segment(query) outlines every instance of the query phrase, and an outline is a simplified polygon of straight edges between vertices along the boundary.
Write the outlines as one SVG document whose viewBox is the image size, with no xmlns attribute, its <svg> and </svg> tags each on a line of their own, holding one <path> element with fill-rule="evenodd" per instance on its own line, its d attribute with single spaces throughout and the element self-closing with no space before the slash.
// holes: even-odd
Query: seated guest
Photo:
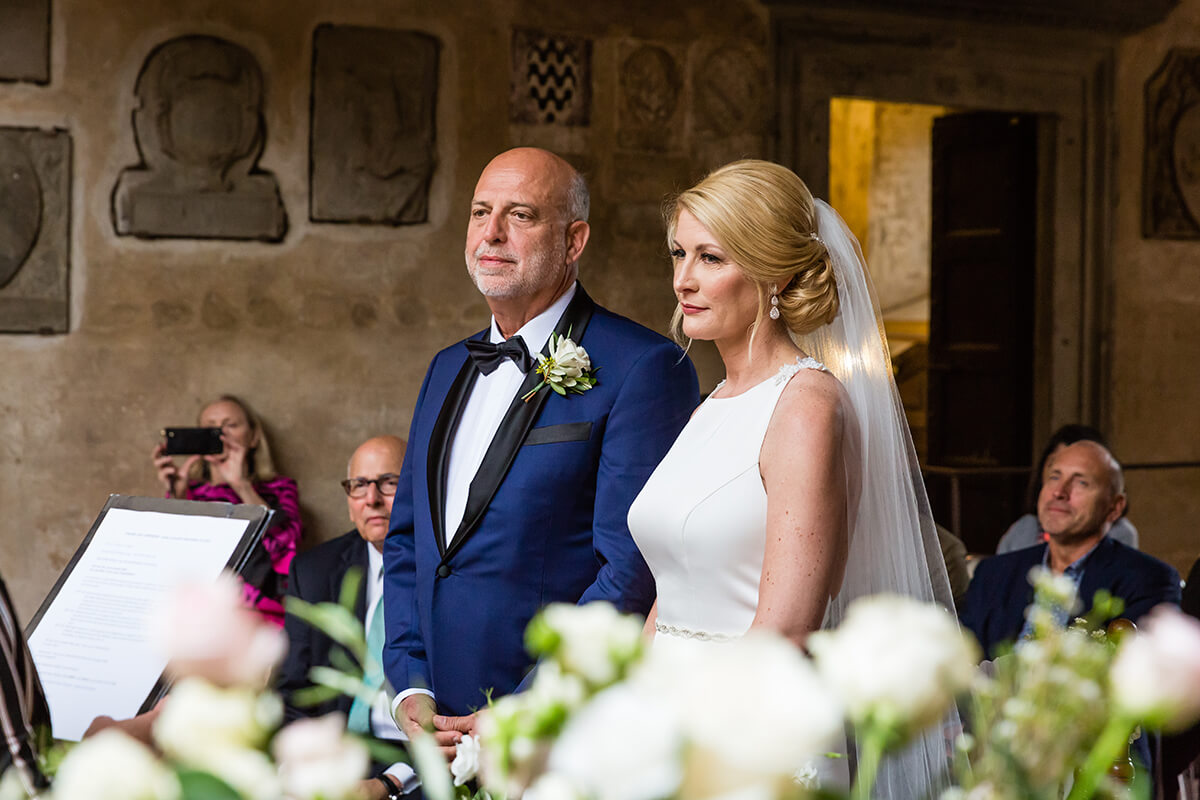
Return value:
<svg viewBox="0 0 1200 800">
<path fill-rule="evenodd" d="M 276 512 L 271 525 L 241 572 L 245 600 L 270 622 L 282 626 L 284 615 L 282 602 L 289 566 L 297 550 L 302 534 L 297 485 L 292 479 L 275 473 L 266 437 L 259 420 L 244 401 L 230 395 L 224 395 L 202 409 L 198 419 L 199 426 L 221 428 L 224 451 L 214 455 L 191 455 L 178 467 L 172 457 L 163 453 L 166 443 L 160 442 L 152 453 L 153 462 L 168 497 L 201 501 L 211 501 L 268 506 Z"/>
<path fill-rule="evenodd" d="M 297 556 L 291 564 L 287 593 L 309 603 L 337 602 L 344 577 L 351 567 L 358 567 L 363 575 L 354 613 L 366 624 L 368 648 L 377 662 L 373 671 L 368 668 L 367 681 L 383 686 L 382 657 L 384 626 L 382 596 L 382 547 L 388 531 L 393 501 L 405 451 L 405 441 L 393 436 L 381 436 L 364 441 L 351 457 L 344 486 L 353 530 Z M 389 714 L 390 698 L 382 698 L 376 709 L 344 695 L 315 706 L 297 707 L 293 702 L 294 692 L 310 685 L 309 672 L 315 666 L 331 666 L 331 650 L 337 646 L 327 635 L 290 613 L 284 623 L 290 646 L 276 682 L 284 700 L 287 720 L 339 711 L 348 716 L 347 727 L 352 731 L 390 740 L 405 739 Z M 367 798 L 382 798 L 416 787 L 415 777 L 406 764 L 376 766 L 375 774 L 388 776 L 364 783 Z"/>
<path fill-rule="evenodd" d="M 1037 514 L 1037 502 L 1043 479 L 1046 465 L 1050 457 L 1065 447 L 1078 441 L 1093 441 L 1107 448 L 1107 443 L 1100 431 L 1087 425 L 1069 424 L 1058 429 L 1051 437 L 1043 451 L 1035 470 L 1031 473 L 1026 495 L 1026 513 L 1012 524 L 1001 538 L 996 549 L 997 555 L 1040 544 L 1046 540 L 1046 535 L 1039 524 Z M 1126 508 L 1119 519 L 1114 522 L 1107 535 L 1133 548 L 1138 548 L 1138 536 L 1136 528 L 1125 518 Z"/>
<path fill-rule="evenodd" d="M 1039 524 L 1049 537 L 1045 544 L 992 557 L 979 563 L 960 614 L 963 624 L 975 634 L 988 658 L 994 657 L 999 645 L 1025 634 L 1025 610 L 1033 600 L 1033 590 L 1027 579 L 1029 569 L 1040 564 L 1075 581 L 1082 604 L 1088 608 L 1096 591 L 1104 588 L 1125 602 L 1122 616 L 1135 622 L 1153 607 L 1164 602 L 1180 604 L 1179 576 L 1175 569 L 1106 535 L 1123 510 L 1126 502 L 1122 470 L 1109 451 L 1094 441 L 1079 441 L 1053 453 L 1047 465 L 1037 504 Z"/>
</svg>

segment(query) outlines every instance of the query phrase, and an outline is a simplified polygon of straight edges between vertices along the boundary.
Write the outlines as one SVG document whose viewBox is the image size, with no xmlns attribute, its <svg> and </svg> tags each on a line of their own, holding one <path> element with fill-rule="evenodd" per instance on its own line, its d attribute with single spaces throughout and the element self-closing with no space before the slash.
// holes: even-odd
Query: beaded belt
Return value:
<svg viewBox="0 0 1200 800">
<path fill-rule="evenodd" d="M 736 635 L 699 631 L 677 626 L 669 625 L 656 620 L 655 629 L 659 633 L 680 638 L 704 641 L 723 642 L 734 641 L 742 637 Z"/>
</svg>

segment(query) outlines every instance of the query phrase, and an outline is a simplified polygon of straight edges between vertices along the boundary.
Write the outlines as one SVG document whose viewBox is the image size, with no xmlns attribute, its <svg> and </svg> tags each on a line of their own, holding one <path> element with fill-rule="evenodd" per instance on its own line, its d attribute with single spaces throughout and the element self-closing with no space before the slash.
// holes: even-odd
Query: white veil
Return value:
<svg viewBox="0 0 1200 800">
<path fill-rule="evenodd" d="M 839 298 L 839 310 L 833 322 L 797 339 L 798 346 L 826 365 L 844 386 L 853 409 L 859 448 L 848 456 L 847 472 L 861 481 L 861 491 L 856 515 L 851 509 L 850 546 L 843 584 L 827 611 L 825 626 L 834 628 L 843 620 L 848 604 L 859 597 L 888 591 L 942 604 L 953 612 L 952 594 L 912 440 L 894 379 L 877 299 L 857 241 L 836 211 L 822 200 L 815 200 L 816 229 L 831 257 Z M 906 750 L 886 759 L 880 768 L 874 796 L 894 800 L 917 800 L 938 795 L 949 759 L 942 729 L 927 731 Z"/>
</svg>

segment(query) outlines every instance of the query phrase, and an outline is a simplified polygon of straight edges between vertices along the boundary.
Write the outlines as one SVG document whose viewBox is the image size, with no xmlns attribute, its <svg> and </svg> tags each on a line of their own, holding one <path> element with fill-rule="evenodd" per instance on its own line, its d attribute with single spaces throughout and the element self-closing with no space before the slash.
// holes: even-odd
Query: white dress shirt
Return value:
<svg viewBox="0 0 1200 800">
<path fill-rule="evenodd" d="M 444 524 L 445 544 L 449 544 L 463 519 L 470 486 L 505 415 L 526 377 L 514 361 L 507 359 L 489 375 L 478 375 L 449 448 Z M 515 335 L 521 336 L 530 354 L 535 358 L 546 344 L 558 321 L 575 295 L 578 284 L 574 282 L 563 295 L 544 311 L 527 322 Z M 404 688 L 392 701 L 391 710 L 394 715 L 403 699 L 415 694 L 426 694 L 433 698 L 433 692 L 423 688 Z M 491 322 L 490 341 L 498 344 L 504 340 L 493 315 Z"/>
<path fill-rule="evenodd" d="M 383 554 L 373 545 L 366 543 L 368 558 L 366 594 L 366 613 L 364 621 L 364 631 L 369 629 L 383 591 Z M 407 737 L 399 728 L 389 711 L 389 704 L 386 695 L 381 693 L 371 710 L 370 719 L 371 734 L 376 738 L 397 741 L 407 741 Z M 397 779 L 403 793 L 407 794 L 420 786 L 420 780 L 411 766 L 406 763 L 398 762 L 389 766 L 384 772 Z M 377 658 L 382 658 L 382 653 L 374 654 Z"/>
<path fill-rule="evenodd" d="M 446 544 L 450 543 L 464 516 L 470 486 L 497 431 L 526 376 L 513 360 L 505 359 L 491 374 L 478 376 L 464 410 L 449 450 L 444 524 Z M 545 345 L 555 326 L 575 294 L 577 283 L 573 285 L 546 310 L 529 321 L 515 335 L 521 337 L 531 355 L 535 357 Z M 489 341 L 500 344 L 504 339 L 493 316 Z"/>
</svg>

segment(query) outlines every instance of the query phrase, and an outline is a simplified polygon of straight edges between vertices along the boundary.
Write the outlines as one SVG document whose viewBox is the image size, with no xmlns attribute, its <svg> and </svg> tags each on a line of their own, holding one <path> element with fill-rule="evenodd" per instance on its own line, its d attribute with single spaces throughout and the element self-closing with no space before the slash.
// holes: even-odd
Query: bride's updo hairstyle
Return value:
<svg viewBox="0 0 1200 800">
<path fill-rule="evenodd" d="M 718 241 L 747 278 L 758 288 L 759 308 L 754 325 L 759 326 L 770 310 L 770 284 L 777 285 L 780 320 L 794 336 L 806 334 L 832 321 L 839 310 L 835 274 L 826 246 L 814 236 L 816 223 L 813 197 L 804 182 L 787 168 L 771 162 L 750 159 L 733 162 L 710 173 L 696 185 L 668 201 L 664 209 L 669 249 L 674 240 L 679 211 L 687 209 Z M 670 329 L 677 340 L 681 338 L 682 309 L 677 308 Z"/>
</svg>

